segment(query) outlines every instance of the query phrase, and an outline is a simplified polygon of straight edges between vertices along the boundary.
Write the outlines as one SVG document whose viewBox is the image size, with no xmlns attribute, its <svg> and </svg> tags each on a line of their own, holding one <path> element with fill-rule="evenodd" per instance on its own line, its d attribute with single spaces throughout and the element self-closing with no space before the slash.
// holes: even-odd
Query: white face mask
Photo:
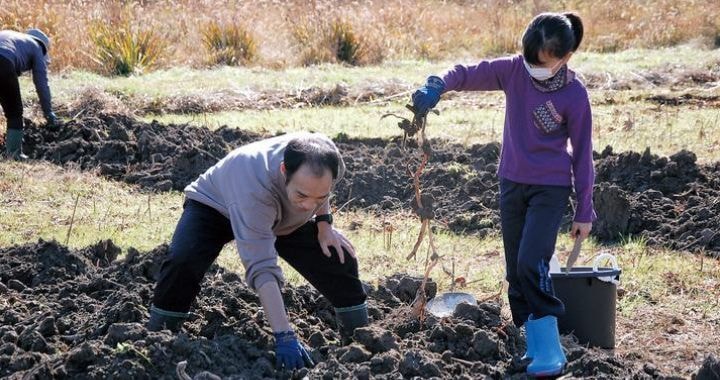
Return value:
<svg viewBox="0 0 720 380">
<path fill-rule="evenodd" d="M 539 81 L 544 81 L 553 77 L 556 73 L 552 72 L 558 67 L 565 63 L 564 60 L 559 61 L 553 68 L 535 67 L 531 67 L 523 58 L 523 62 L 528 73 L 535 79 Z"/>
</svg>

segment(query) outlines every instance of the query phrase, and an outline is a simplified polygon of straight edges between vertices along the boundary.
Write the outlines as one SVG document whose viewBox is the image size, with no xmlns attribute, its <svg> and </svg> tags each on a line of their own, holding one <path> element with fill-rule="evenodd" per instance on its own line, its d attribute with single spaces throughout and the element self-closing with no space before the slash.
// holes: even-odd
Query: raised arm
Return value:
<svg viewBox="0 0 720 380">
<path fill-rule="evenodd" d="M 457 65 L 439 76 L 429 76 L 425 84 L 412 94 L 413 105 L 417 113 L 424 115 L 439 102 L 441 94 L 450 91 L 482 91 L 503 90 L 512 73 L 514 62 L 519 57 L 509 57 L 492 60 L 485 60 L 473 65 Z"/>
</svg>

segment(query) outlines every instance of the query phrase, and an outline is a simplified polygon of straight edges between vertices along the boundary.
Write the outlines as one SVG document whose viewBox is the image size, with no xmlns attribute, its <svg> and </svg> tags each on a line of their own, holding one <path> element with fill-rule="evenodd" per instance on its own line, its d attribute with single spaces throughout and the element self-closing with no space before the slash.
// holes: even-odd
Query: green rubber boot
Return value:
<svg viewBox="0 0 720 380">
<path fill-rule="evenodd" d="M 150 318 L 146 326 L 149 331 L 158 331 L 166 329 L 176 333 L 182 328 L 182 325 L 188 317 L 188 313 L 186 313 L 167 311 L 151 305 L 150 314 Z"/>
<path fill-rule="evenodd" d="M 7 157 L 17 161 L 23 161 L 28 159 L 28 157 L 22 153 L 23 127 L 23 122 L 22 118 L 15 118 L 7 120 L 7 132 L 5 141 L 6 151 L 6 155 Z"/>
<path fill-rule="evenodd" d="M 368 314 L 367 303 L 362 303 L 364 304 L 354 306 L 339 308 L 335 308 L 336 319 L 340 332 L 343 344 L 348 344 L 351 342 L 353 334 L 356 328 L 363 327 L 368 325 Z"/>
</svg>

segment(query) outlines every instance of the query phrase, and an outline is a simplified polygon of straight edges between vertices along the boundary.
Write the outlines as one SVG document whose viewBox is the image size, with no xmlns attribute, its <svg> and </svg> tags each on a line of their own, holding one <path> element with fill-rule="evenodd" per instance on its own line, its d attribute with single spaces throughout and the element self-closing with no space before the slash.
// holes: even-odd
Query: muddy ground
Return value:
<svg viewBox="0 0 720 380">
<path fill-rule="evenodd" d="M 500 316 L 500 305 L 490 302 L 459 308 L 451 319 L 428 318 L 422 323 L 410 316 L 408 308 L 420 280 L 400 275 L 383 280 L 378 288 L 368 287 L 372 325 L 357 332 L 354 345 L 340 346 L 331 305 L 310 287 L 287 287 L 282 291 L 292 320 L 318 363 L 316 368 L 295 373 L 279 372 L 273 367 L 272 338 L 257 299 L 237 274 L 213 266 L 185 331 L 175 338 L 166 332 L 147 332 L 144 326 L 155 276 L 166 245 L 144 254 L 131 249 L 122 260 L 117 260 L 120 250 L 109 240 L 74 252 L 51 241 L 0 249 L 0 378 L 182 378 L 183 373 L 194 379 L 303 377 L 318 378 L 524 378 L 524 336 Z M 720 163 L 699 166 L 692 152 L 680 152 L 670 157 L 658 157 L 648 152 L 615 154 L 608 148 L 596 154 L 597 185 L 594 198 L 600 219 L 594 228 L 597 238 L 611 243 L 626 235 L 644 236 L 652 244 L 719 254 L 720 236 L 716 236 L 720 212 Z M 153 191 L 179 190 L 233 148 L 265 136 L 225 127 L 215 131 L 184 125 L 147 124 L 125 116 L 100 114 L 81 118 L 51 129 L 29 123 L 24 150 L 33 158 L 76 167 Z M 498 232 L 496 163 L 500 147 L 497 143 L 466 147 L 434 139 L 434 153 L 422 179 L 428 193 L 434 195 L 436 218 L 454 231 L 481 235 Z M 346 159 L 348 175 L 336 190 L 335 204 L 384 212 L 410 209 L 412 191 L 406 169 L 406 151 L 401 140 L 356 139 L 340 136 L 336 140 Z M 664 378 L 652 363 L 631 362 L 578 346 L 565 337 L 571 378 Z M 717 358 L 710 356 L 697 374 L 698 379 L 717 378 L 720 368 Z"/>
<path fill-rule="evenodd" d="M 720 256 L 720 162 L 699 165 L 693 152 L 682 151 L 669 157 L 659 157 L 649 151 L 614 153 L 611 146 L 594 155 L 597 175 L 594 197 L 598 218 L 593 232 L 599 240 L 611 243 L 629 236 L 644 237 L 650 244 Z M 215 131 L 186 125 L 147 123 L 126 116 L 101 114 L 86 116 L 51 129 L 28 122 L 24 150 L 30 157 L 97 172 L 105 177 L 138 185 L 153 191 L 180 190 L 233 148 L 266 136 L 231 128 L 221 128 Z M 497 164 L 500 145 L 496 143 L 474 145 L 467 147 L 440 140 L 432 140 L 433 153 L 421 181 L 427 193 L 434 197 L 435 217 L 452 231 L 483 236 L 499 230 Z M 346 177 L 336 188 L 334 205 L 378 211 L 409 210 L 413 192 L 406 165 L 408 155 L 413 151 L 412 142 L 403 145 L 399 131 L 397 139 L 360 139 L 339 136 L 335 139 L 345 158 L 348 169 Z M 571 222 L 572 207 L 566 214 L 565 227 Z"/>
<path fill-rule="evenodd" d="M 109 240 L 72 252 L 55 242 L 40 241 L 34 244 L 0 249 L 0 378 L 21 379 L 69 378 L 76 379 L 156 379 L 187 378 L 200 379 L 283 378 L 308 376 L 312 378 L 341 379 L 353 377 L 361 379 L 438 378 L 466 379 L 489 378 L 524 378 L 524 364 L 519 358 L 525 350 L 525 339 L 521 332 L 501 318 L 499 304 L 489 302 L 458 307 L 452 317 L 441 319 L 429 317 L 422 323 L 408 313 L 408 305 L 419 286 L 419 279 L 399 275 L 388 278 L 376 288 L 368 285 L 371 326 L 356 331 L 354 344 L 340 346 L 331 305 L 313 289 L 305 286 L 283 288 L 283 295 L 292 321 L 318 364 L 315 368 L 294 373 L 277 371 L 273 364 L 272 337 L 257 298 L 236 274 L 214 266 L 205 278 L 203 288 L 184 331 L 174 338 L 168 331 L 150 333 L 144 328 L 156 273 L 168 246 L 160 246 L 150 252 L 140 252 L 130 249 L 123 259 L 117 260 L 120 249 Z M 584 349 L 565 337 L 564 344 L 568 351 L 568 378 L 665 378 L 652 363 L 629 362 L 598 351 Z M 709 356 L 697 377 L 709 380 L 718 368 L 717 358 Z M 432 284 L 426 288 L 431 296 L 435 288 Z"/>
</svg>

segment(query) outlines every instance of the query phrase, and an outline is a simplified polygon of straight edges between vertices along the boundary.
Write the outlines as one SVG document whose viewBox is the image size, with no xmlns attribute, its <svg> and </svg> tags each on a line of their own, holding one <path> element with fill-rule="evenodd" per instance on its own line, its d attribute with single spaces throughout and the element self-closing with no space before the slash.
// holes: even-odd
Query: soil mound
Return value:
<svg viewBox="0 0 720 380">
<path fill-rule="evenodd" d="M 222 128 L 216 131 L 184 125 L 163 125 L 156 122 L 144 123 L 123 115 L 109 115 L 105 114 L 71 121 L 53 128 L 47 128 L 29 123 L 23 147 L 28 156 L 61 164 L 70 164 L 78 166 L 83 170 L 97 170 L 103 176 L 141 186 L 156 191 L 181 190 L 236 146 L 258 139 L 259 135 L 234 129 Z"/>
<path fill-rule="evenodd" d="M 270 136 L 224 127 L 215 131 L 186 125 L 144 123 L 123 115 L 104 114 L 75 120 L 51 129 L 28 122 L 24 150 L 31 158 L 47 160 L 62 165 L 75 165 L 84 170 L 95 170 L 108 178 L 138 185 L 152 191 L 181 190 L 231 150 L 244 144 Z M 435 152 L 423 175 L 424 189 L 435 198 L 437 218 L 444 221 L 455 231 L 488 233 L 498 226 L 497 205 L 497 180 L 495 175 L 499 144 L 476 145 L 468 149 L 439 140 L 433 143 Z M 344 155 L 348 169 L 346 177 L 336 189 L 336 204 L 372 209 L 377 211 L 409 208 L 413 192 L 407 172 L 405 153 L 401 148 L 400 138 L 389 141 L 380 139 L 354 139 L 338 135 L 337 143 Z"/>
<path fill-rule="evenodd" d="M 55 242 L 40 241 L 34 244 L 0 249 L 0 378 L 78 378 L 167 379 L 181 377 L 198 379 L 235 378 L 283 378 L 308 376 L 312 378 L 466 378 L 524 378 L 524 364 L 518 359 L 525 351 L 525 340 L 519 330 L 501 318 L 499 304 L 487 303 L 459 306 L 451 318 L 439 319 L 430 316 L 422 323 L 408 315 L 407 301 L 420 285 L 421 279 L 400 275 L 390 277 L 377 288 L 368 286 L 371 325 L 356 331 L 353 344 L 340 346 L 331 305 L 313 289 L 305 286 L 283 288 L 283 294 L 290 318 L 318 364 L 315 368 L 292 373 L 275 370 L 271 336 L 257 298 L 236 274 L 214 266 L 205 278 L 201 293 L 183 332 L 176 336 L 164 332 L 149 332 L 144 328 L 156 273 L 168 247 L 163 245 L 143 254 L 131 248 L 123 259 L 117 260 L 119 250 L 110 240 L 73 252 Z M 573 377 L 652 378 L 660 375 L 636 369 L 653 367 L 623 361 L 576 345 L 566 339 L 569 363 L 568 368 Z M 429 286 L 429 296 L 433 295 L 435 287 Z"/>
<path fill-rule="evenodd" d="M 642 236 L 649 244 L 660 245 L 681 250 L 704 251 L 717 256 L 720 252 L 720 164 L 700 166 L 696 162 L 696 157 L 692 152 L 682 151 L 669 157 L 660 157 L 650 153 L 649 148 L 642 154 L 631 152 L 616 154 L 608 146 L 596 159 L 597 184 L 594 195 L 595 206 L 598 213 L 598 219 L 593 232 L 600 240 L 615 241 L 623 236 Z"/>
<path fill-rule="evenodd" d="M 469 148 L 439 140 L 432 140 L 433 153 L 424 170 L 421 181 L 424 193 L 432 198 L 435 218 L 448 225 L 451 230 L 458 232 L 476 232 L 483 236 L 499 228 L 497 163 L 501 145 L 497 143 L 474 145 Z M 385 210 L 412 210 L 414 190 L 407 165 L 409 154 L 414 154 L 414 144 L 409 141 L 404 148 L 400 140 L 391 141 L 376 139 L 350 139 L 340 135 L 336 140 L 348 167 L 346 180 L 337 185 L 335 196 L 337 205 L 347 204 L 352 207 L 358 207 L 381 212 Z"/>
<path fill-rule="evenodd" d="M 681 151 L 669 157 L 660 157 L 648 151 L 615 153 L 609 147 L 595 155 L 596 183 L 594 198 L 598 218 L 593 232 L 601 241 L 614 242 L 626 236 L 641 236 L 649 243 L 677 249 L 706 252 L 715 256 L 720 255 L 720 163 L 699 165 L 693 152 Z M 28 123 L 24 149 L 32 158 L 47 160 L 62 165 L 75 165 L 84 170 L 93 170 L 106 177 L 138 185 L 152 191 L 180 190 L 235 147 L 268 136 L 226 127 L 214 131 L 185 125 L 146 123 L 121 115 L 96 115 L 75 120 L 51 129 Z M 499 231 L 497 164 L 500 147 L 499 143 L 479 144 L 467 147 L 442 140 L 431 140 L 433 154 L 425 169 L 422 180 L 425 193 L 432 197 L 436 219 L 454 232 L 483 235 Z M 405 146 L 399 137 L 388 140 L 367 138 L 361 139 L 338 135 L 335 139 L 345 158 L 348 170 L 335 192 L 335 204 L 381 212 L 412 209 L 413 190 L 407 164 L 412 141 Z M 569 226 L 573 212 L 569 206 L 563 226 Z"/>
</svg>

